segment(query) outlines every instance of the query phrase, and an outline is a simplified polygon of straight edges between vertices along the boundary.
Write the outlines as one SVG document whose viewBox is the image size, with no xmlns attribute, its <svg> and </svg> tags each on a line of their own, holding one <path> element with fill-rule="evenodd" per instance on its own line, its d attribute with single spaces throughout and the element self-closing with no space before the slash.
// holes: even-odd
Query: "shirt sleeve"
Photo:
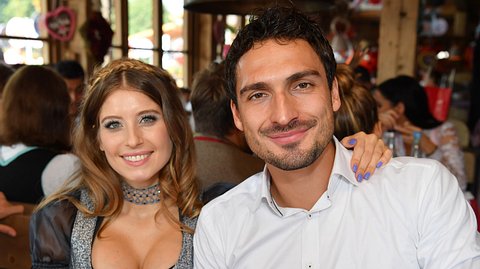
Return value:
<svg viewBox="0 0 480 269">
<path fill-rule="evenodd" d="M 69 153 L 65 154 L 60 154 L 54 157 L 47 165 L 44 170 L 42 174 L 42 188 L 45 195 L 47 196 L 54 192 L 68 180 L 75 172 L 79 170 L 80 164 L 78 157 L 76 155 Z"/>
<path fill-rule="evenodd" d="M 70 202 L 65 200 L 58 202 L 54 202 L 34 213 L 31 218 L 29 227 L 30 231 L 30 253 L 32 261 L 32 269 L 50 268 L 65 269 L 69 269 L 70 259 L 70 250 L 71 248 L 70 241 L 76 209 Z"/>
<path fill-rule="evenodd" d="M 457 179 L 462 190 L 466 191 L 467 183 L 467 179 L 464 161 L 464 156 L 461 148 L 460 147 L 458 135 L 454 126 L 452 123 L 448 121 L 441 125 L 440 132 L 440 138 L 439 145 L 437 149 L 441 155 L 439 159 L 452 173 Z"/>
<path fill-rule="evenodd" d="M 221 220 L 211 220 L 203 209 L 198 220 L 194 236 L 194 268 L 199 269 L 205 269 L 228 268 L 225 262 L 225 254 L 222 247 L 221 232 L 217 230 L 215 226 Z"/>
<path fill-rule="evenodd" d="M 477 229 L 475 215 L 459 187 L 457 181 L 449 171 L 443 165 L 437 165 L 433 170 L 431 177 L 419 204 L 418 221 L 418 233 L 417 252 L 419 264 L 421 268 L 429 269 L 448 268 L 456 268 L 469 269 L 480 268 L 480 234 L 476 232 Z"/>
</svg>

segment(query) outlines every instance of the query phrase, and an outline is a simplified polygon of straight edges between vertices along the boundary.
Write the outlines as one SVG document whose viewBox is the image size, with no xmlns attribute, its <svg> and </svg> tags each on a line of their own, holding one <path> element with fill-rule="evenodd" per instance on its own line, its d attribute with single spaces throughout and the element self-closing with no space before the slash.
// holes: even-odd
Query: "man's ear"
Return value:
<svg viewBox="0 0 480 269">
<path fill-rule="evenodd" d="M 230 100 L 230 105 L 233 116 L 234 121 L 235 125 L 239 130 L 244 131 L 243 128 L 243 126 L 239 112 L 236 105 L 235 104 L 233 100 Z"/>
<path fill-rule="evenodd" d="M 332 85 L 331 94 L 332 108 L 334 112 L 338 111 L 341 105 L 340 90 L 338 86 L 338 83 L 336 78 L 334 78 Z"/>
</svg>

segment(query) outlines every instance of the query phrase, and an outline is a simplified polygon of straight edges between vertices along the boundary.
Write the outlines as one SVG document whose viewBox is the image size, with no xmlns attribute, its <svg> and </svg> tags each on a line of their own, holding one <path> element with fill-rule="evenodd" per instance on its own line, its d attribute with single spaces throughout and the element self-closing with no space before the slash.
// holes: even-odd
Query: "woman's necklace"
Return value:
<svg viewBox="0 0 480 269">
<path fill-rule="evenodd" d="M 122 182 L 122 186 L 123 196 L 124 200 L 137 205 L 141 205 L 152 204 L 160 202 L 160 189 L 158 183 L 149 187 L 142 189 L 137 189 L 131 186 L 125 182 Z"/>
</svg>

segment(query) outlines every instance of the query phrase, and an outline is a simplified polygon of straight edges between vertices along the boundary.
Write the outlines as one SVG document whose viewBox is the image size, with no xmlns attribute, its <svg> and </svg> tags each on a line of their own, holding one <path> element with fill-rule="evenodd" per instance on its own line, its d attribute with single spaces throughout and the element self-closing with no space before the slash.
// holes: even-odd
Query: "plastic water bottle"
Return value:
<svg viewBox="0 0 480 269">
<path fill-rule="evenodd" d="M 397 155 L 395 147 L 395 131 L 391 130 L 387 130 L 385 133 L 386 144 L 388 148 L 392 151 L 393 157 L 397 157 Z"/>
<path fill-rule="evenodd" d="M 414 131 L 413 134 L 413 141 L 411 149 L 411 154 L 409 154 L 413 157 L 419 158 L 423 157 L 423 155 L 420 148 L 420 142 L 422 134 L 420 131 Z"/>
</svg>

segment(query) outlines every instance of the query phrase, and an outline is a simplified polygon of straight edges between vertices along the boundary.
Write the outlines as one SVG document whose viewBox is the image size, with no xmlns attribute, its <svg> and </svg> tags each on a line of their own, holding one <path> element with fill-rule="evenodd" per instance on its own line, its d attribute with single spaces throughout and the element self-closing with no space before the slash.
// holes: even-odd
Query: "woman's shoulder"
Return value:
<svg viewBox="0 0 480 269">
<path fill-rule="evenodd" d="M 30 220 L 30 249 L 32 260 L 32 268 L 67 268 L 70 261 L 70 239 L 77 210 L 74 204 L 67 199 L 54 200 L 43 206 L 34 212 Z M 77 196 L 77 193 L 72 193 L 73 197 Z"/>
<path fill-rule="evenodd" d="M 63 220 L 72 219 L 72 225 L 73 223 L 73 219 L 77 211 L 76 207 L 67 197 L 63 197 L 65 198 L 50 201 L 50 202 L 38 208 L 32 215 L 32 217 L 42 219 L 40 220 L 51 219 L 50 221 L 56 220 L 58 221 Z M 79 191 L 66 195 L 75 199 L 79 199 L 80 195 Z"/>
<path fill-rule="evenodd" d="M 195 229 L 198 217 L 197 216 L 193 217 L 190 217 L 182 215 L 180 217 L 180 221 L 182 224 L 187 226 L 192 229 Z"/>
</svg>

